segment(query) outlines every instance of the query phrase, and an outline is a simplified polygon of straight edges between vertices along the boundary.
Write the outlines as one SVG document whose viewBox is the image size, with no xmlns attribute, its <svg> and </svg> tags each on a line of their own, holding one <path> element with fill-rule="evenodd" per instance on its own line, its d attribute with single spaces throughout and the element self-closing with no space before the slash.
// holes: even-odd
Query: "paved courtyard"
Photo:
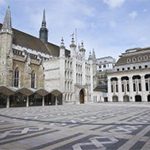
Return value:
<svg viewBox="0 0 150 150">
<path fill-rule="evenodd" d="M 104 103 L 100 104 L 91 104 L 75 105 L 53 106 L 37 107 L 0 109 L 0 150 L 67 150 L 150 150 L 150 103 Z"/>
</svg>

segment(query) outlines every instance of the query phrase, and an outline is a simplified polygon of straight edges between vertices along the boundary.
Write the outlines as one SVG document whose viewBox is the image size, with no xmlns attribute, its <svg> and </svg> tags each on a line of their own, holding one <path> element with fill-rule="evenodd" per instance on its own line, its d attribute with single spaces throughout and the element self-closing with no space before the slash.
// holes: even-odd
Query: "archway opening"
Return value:
<svg viewBox="0 0 150 150">
<path fill-rule="evenodd" d="M 10 96 L 10 107 L 25 107 L 26 106 L 27 96 L 19 92 L 18 92 L 14 95 Z"/>
<path fill-rule="evenodd" d="M 81 89 L 79 93 L 80 103 L 80 104 L 84 104 L 85 102 L 85 98 L 84 89 Z"/>
<path fill-rule="evenodd" d="M 5 108 L 6 106 L 7 100 L 7 96 L 1 93 L 0 94 L 0 108 Z"/>
<path fill-rule="evenodd" d="M 62 100 L 63 96 L 61 92 L 57 90 L 53 90 L 51 93 L 51 101 L 52 105 L 62 105 L 63 103 L 63 98 Z"/>
<path fill-rule="evenodd" d="M 135 98 L 135 102 L 142 102 L 142 99 L 140 95 L 136 95 Z"/>
<path fill-rule="evenodd" d="M 128 95 L 124 95 L 123 100 L 125 102 L 129 102 L 129 96 Z"/>
<path fill-rule="evenodd" d="M 147 96 L 147 101 L 150 102 L 150 95 Z"/>
<path fill-rule="evenodd" d="M 118 96 L 114 95 L 116 96 L 113 96 L 113 100 L 112 98 L 113 102 L 118 102 Z"/>
<path fill-rule="evenodd" d="M 29 106 L 42 106 L 42 96 L 37 93 L 35 93 L 30 96 L 29 97 Z"/>
</svg>

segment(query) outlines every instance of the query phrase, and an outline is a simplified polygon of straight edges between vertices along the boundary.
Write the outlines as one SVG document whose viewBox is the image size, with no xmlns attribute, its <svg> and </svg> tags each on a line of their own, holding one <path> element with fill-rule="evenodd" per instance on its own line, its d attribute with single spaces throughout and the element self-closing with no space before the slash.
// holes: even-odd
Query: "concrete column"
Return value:
<svg viewBox="0 0 150 150">
<path fill-rule="evenodd" d="M 57 105 L 57 95 L 55 98 L 55 105 Z"/>
<path fill-rule="evenodd" d="M 134 101 L 134 97 L 133 88 L 133 81 L 132 76 L 129 76 L 129 96 L 130 100 L 129 98 L 130 101 Z"/>
<path fill-rule="evenodd" d="M 112 96 L 111 91 L 111 82 L 109 77 L 108 79 L 108 84 L 107 82 L 108 90 L 108 101 L 112 101 L 111 98 L 111 94 Z"/>
<path fill-rule="evenodd" d="M 6 108 L 9 108 L 10 106 L 10 100 L 8 95 L 7 98 Z"/>
<path fill-rule="evenodd" d="M 141 82 L 142 92 L 145 92 L 146 91 L 145 84 L 145 78 L 143 74 L 141 77 Z"/>
<path fill-rule="evenodd" d="M 122 90 L 121 79 L 122 78 L 118 77 L 118 101 L 122 101 L 121 102 L 123 101 Z"/>
<path fill-rule="evenodd" d="M 45 106 L 45 100 L 43 95 L 42 100 L 42 106 Z"/>
<path fill-rule="evenodd" d="M 141 97 L 142 95 L 142 101 L 147 101 L 146 87 L 145 78 L 143 74 L 141 77 L 141 83 L 142 93 Z"/>
<path fill-rule="evenodd" d="M 27 96 L 26 105 L 26 107 L 29 107 L 29 96 Z"/>
</svg>

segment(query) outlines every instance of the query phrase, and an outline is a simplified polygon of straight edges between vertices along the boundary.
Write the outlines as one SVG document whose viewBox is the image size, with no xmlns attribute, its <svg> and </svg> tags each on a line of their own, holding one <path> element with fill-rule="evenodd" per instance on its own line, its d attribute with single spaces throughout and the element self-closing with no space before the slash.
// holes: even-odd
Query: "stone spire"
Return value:
<svg viewBox="0 0 150 150">
<path fill-rule="evenodd" d="M 80 52 L 84 52 L 85 54 L 85 50 L 86 51 L 84 47 L 84 43 L 82 41 L 81 44 L 79 51 L 80 49 Z"/>
<path fill-rule="evenodd" d="M 44 43 L 48 42 L 48 29 L 46 27 L 46 21 L 45 12 L 45 8 L 43 11 L 43 16 L 42 23 L 39 33 L 39 37 Z"/>
<path fill-rule="evenodd" d="M 92 60 L 92 58 L 91 51 L 89 52 L 89 56 L 88 60 Z"/>
<path fill-rule="evenodd" d="M 96 59 L 96 57 L 94 49 L 93 48 L 92 55 L 93 59 Z"/>
<path fill-rule="evenodd" d="M 61 48 L 65 49 L 64 40 L 62 36 L 60 47 Z"/>
<path fill-rule="evenodd" d="M 46 28 L 46 24 L 45 13 L 45 9 L 43 10 L 43 14 L 42 27 L 45 28 Z"/>
<path fill-rule="evenodd" d="M 61 57 L 65 57 L 65 50 L 64 39 L 62 37 L 60 47 L 60 52 L 59 56 Z"/>
<path fill-rule="evenodd" d="M 2 27 L 1 32 L 7 32 L 12 33 L 12 29 L 11 20 L 11 15 L 10 8 L 9 5 L 6 11 L 5 18 L 4 16 L 4 21 Z"/>
<path fill-rule="evenodd" d="M 70 36 L 72 36 L 71 45 L 70 43 L 70 48 L 76 48 L 75 40 L 74 37 L 74 33 Z"/>
</svg>

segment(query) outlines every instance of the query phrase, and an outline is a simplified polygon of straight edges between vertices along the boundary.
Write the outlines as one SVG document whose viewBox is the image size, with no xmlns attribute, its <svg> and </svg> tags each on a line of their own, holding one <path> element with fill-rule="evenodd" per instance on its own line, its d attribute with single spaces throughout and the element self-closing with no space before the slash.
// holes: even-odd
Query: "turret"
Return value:
<svg viewBox="0 0 150 150">
<path fill-rule="evenodd" d="M 62 37 L 60 47 L 60 57 L 65 57 L 65 50 L 64 39 Z"/>
<path fill-rule="evenodd" d="M 71 52 L 71 56 L 74 56 L 76 52 L 76 46 L 74 38 L 74 34 L 72 34 L 72 38 L 70 46 Z"/>
<path fill-rule="evenodd" d="M 85 50 L 83 42 L 81 42 L 81 46 L 80 46 L 79 50 L 82 56 L 84 57 L 85 55 L 86 50 Z"/>
<path fill-rule="evenodd" d="M 11 14 L 9 6 L 8 6 L 4 19 L 3 25 L 2 26 L 1 33 L 5 33 L 12 34 L 12 30 L 11 19 Z"/>
<path fill-rule="evenodd" d="M 88 60 L 92 60 L 92 58 L 91 51 L 89 52 L 89 56 Z"/>
<path fill-rule="evenodd" d="M 13 33 L 11 23 L 11 14 L 9 6 L 6 11 L 6 12 L 2 26 L 0 33 L 0 60 L 1 58 L 0 65 L 0 80 L 1 78 L 0 83 L 1 85 L 10 86 L 12 81 L 12 54 L 13 56 L 12 49 L 12 43 Z"/>
<path fill-rule="evenodd" d="M 45 10 L 44 8 L 43 14 L 43 18 L 41 26 L 39 33 L 39 38 L 45 43 L 49 42 L 48 41 L 48 29 L 46 27 L 46 19 L 45 14 Z"/>
</svg>

